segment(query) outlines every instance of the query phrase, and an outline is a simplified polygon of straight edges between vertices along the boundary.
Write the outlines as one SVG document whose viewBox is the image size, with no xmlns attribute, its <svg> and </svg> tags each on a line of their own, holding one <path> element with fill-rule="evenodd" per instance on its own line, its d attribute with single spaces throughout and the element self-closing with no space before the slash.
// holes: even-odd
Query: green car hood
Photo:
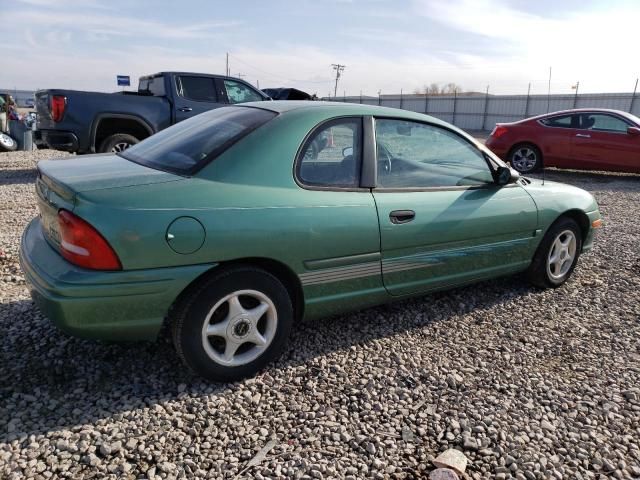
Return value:
<svg viewBox="0 0 640 480">
<path fill-rule="evenodd" d="M 121 187 L 154 184 L 182 180 L 183 177 L 137 164 L 114 154 L 98 154 L 96 155 L 86 155 L 53 160 L 45 160 L 38 163 L 39 176 L 53 189 L 62 190 L 63 196 L 70 197 L 75 193 Z"/>
</svg>

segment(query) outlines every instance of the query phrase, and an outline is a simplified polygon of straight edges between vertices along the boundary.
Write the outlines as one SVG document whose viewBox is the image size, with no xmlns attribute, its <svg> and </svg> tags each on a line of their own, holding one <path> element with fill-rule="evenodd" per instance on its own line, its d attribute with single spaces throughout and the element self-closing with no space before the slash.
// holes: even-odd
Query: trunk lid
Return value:
<svg viewBox="0 0 640 480">
<path fill-rule="evenodd" d="M 36 181 L 36 190 L 38 206 L 45 235 L 48 240 L 58 250 L 60 246 L 60 238 L 58 222 L 58 211 L 62 208 L 73 212 L 76 196 L 81 193 L 90 191 L 170 182 L 184 180 L 180 176 L 146 167 L 135 163 L 113 154 L 99 154 L 52 160 L 45 160 L 38 163 L 38 173 Z"/>
</svg>

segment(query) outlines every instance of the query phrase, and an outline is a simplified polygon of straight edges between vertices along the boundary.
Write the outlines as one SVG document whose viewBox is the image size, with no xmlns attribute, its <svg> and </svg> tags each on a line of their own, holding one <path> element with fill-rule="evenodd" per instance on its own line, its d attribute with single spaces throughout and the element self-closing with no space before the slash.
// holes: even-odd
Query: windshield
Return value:
<svg viewBox="0 0 640 480">
<path fill-rule="evenodd" d="M 222 153 L 237 141 L 276 116 L 274 112 L 256 108 L 235 106 L 220 108 L 203 113 L 168 128 L 117 154 L 126 159 L 152 168 L 184 175 L 193 174 Z"/>
</svg>

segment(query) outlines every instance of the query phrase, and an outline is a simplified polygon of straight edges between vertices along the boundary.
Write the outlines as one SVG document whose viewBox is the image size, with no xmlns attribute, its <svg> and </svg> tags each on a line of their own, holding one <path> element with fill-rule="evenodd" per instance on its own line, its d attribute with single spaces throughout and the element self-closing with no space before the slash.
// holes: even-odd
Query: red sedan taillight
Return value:
<svg viewBox="0 0 640 480">
<path fill-rule="evenodd" d="M 66 97 L 59 95 L 53 95 L 50 99 L 50 109 L 51 117 L 53 121 L 58 122 L 62 120 L 66 107 Z"/>
<path fill-rule="evenodd" d="M 496 125 L 491 133 L 491 137 L 498 138 L 507 133 L 507 128 L 503 126 L 499 125 Z"/>
<path fill-rule="evenodd" d="M 116 254 L 109 244 L 99 232 L 88 223 L 70 212 L 61 209 L 58 213 L 58 221 L 61 240 L 61 253 L 64 258 L 75 265 L 89 269 L 100 270 L 121 270 L 122 266 Z"/>
</svg>

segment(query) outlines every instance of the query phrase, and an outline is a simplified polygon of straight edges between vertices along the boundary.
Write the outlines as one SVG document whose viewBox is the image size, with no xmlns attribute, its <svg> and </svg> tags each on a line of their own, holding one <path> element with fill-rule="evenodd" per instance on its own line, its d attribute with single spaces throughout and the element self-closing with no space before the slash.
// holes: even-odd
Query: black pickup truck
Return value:
<svg viewBox="0 0 640 480">
<path fill-rule="evenodd" d="M 180 72 L 163 72 L 139 78 L 138 92 L 103 93 L 54 89 L 36 91 L 37 122 L 35 136 L 36 143 L 56 149 L 80 153 L 111 152 L 121 151 L 164 128 L 205 111 L 231 104 L 253 101 L 270 100 L 268 96 L 241 79 L 216 75 Z"/>
</svg>

